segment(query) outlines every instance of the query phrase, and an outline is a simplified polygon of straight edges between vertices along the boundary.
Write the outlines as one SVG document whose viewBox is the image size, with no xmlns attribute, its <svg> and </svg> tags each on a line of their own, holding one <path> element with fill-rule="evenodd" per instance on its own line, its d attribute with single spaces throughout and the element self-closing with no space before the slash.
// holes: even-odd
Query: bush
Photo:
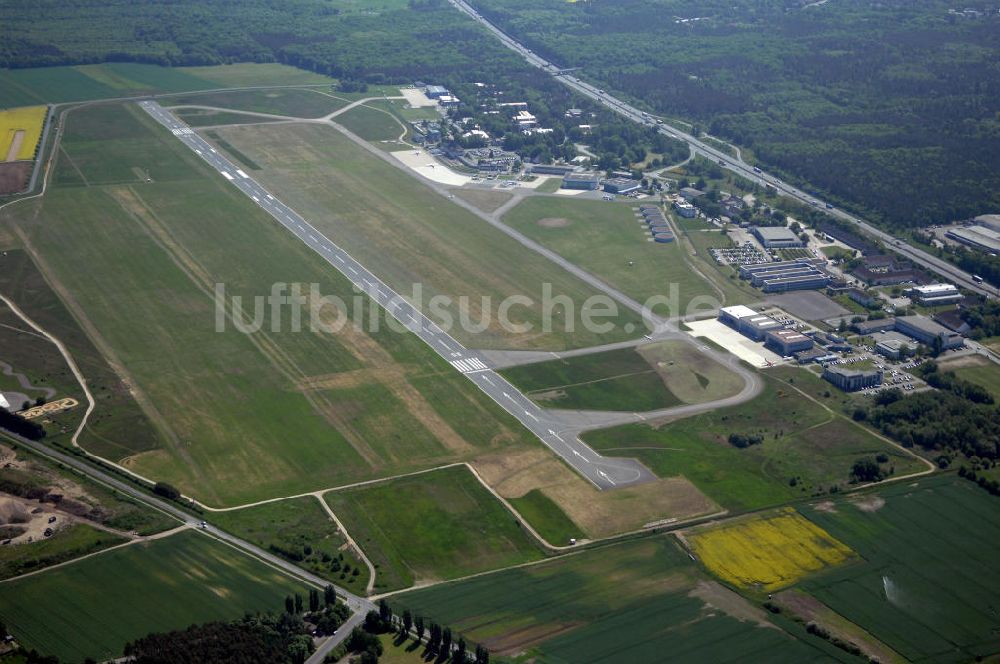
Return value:
<svg viewBox="0 0 1000 664">
<path fill-rule="evenodd" d="M 745 434 L 731 433 L 728 437 L 728 442 L 735 447 L 742 449 L 755 445 L 763 443 L 763 436 L 759 434 Z"/>
<path fill-rule="evenodd" d="M 153 492 L 158 495 L 166 498 L 170 500 L 177 500 L 181 497 L 181 493 L 178 489 L 167 483 L 163 482 L 156 482 L 153 488 Z"/>
</svg>

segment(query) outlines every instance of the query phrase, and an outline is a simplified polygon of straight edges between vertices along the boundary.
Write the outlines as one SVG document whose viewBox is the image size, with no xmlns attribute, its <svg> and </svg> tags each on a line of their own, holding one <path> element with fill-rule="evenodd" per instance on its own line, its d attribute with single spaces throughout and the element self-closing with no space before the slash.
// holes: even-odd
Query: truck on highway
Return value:
<svg viewBox="0 0 1000 664">
<path fill-rule="evenodd" d="M 754 166 L 753 169 L 754 172 L 758 174 L 760 174 L 762 173 L 762 169 L 760 167 L 756 166 Z"/>
<path fill-rule="evenodd" d="M 973 274 L 972 276 L 972 280 L 976 283 L 983 283 L 983 280 L 984 281 L 982 276 Z"/>
</svg>

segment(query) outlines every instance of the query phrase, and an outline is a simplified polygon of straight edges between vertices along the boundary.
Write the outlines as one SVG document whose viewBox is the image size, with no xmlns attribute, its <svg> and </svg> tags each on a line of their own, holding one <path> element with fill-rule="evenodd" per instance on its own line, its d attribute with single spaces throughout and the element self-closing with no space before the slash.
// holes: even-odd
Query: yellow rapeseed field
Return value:
<svg viewBox="0 0 1000 664">
<path fill-rule="evenodd" d="M 776 514 L 714 527 L 688 535 L 688 539 L 695 553 L 711 572 L 732 585 L 769 591 L 789 586 L 807 574 L 841 563 L 855 555 L 851 549 L 789 507 Z"/>
<path fill-rule="evenodd" d="M 24 131 L 24 137 L 15 156 L 15 160 L 29 160 L 33 158 L 36 146 L 40 138 L 48 107 L 42 106 L 33 106 L 31 107 L 23 107 L 6 110 L 0 110 L 0 162 L 6 161 L 12 143 L 18 131 Z"/>
</svg>

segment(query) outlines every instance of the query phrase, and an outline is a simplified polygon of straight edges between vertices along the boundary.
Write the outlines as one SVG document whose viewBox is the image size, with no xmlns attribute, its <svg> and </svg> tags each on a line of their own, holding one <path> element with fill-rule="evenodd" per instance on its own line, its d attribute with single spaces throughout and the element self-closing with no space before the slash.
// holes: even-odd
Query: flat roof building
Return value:
<svg viewBox="0 0 1000 664">
<path fill-rule="evenodd" d="M 758 312 L 744 305 L 733 305 L 735 306 L 721 307 L 718 319 L 722 322 L 734 328 L 738 329 L 740 320 L 757 316 Z"/>
<path fill-rule="evenodd" d="M 680 196 L 688 200 L 692 200 L 699 197 L 704 195 L 706 193 L 696 188 L 688 187 L 683 187 L 679 191 Z"/>
<path fill-rule="evenodd" d="M 754 227 L 752 231 L 753 233 L 765 248 L 793 248 L 802 247 L 803 243 L 796 234 L 786 227 L 768 227 Z"/>
<path fill-rule="evenodd" d="M 607 179 L 603 184 L 603 188 L 606 192 L 618 194 L 625 194 L 639 190 L 641 186 L 640 182 L 631 179 L 619 178 Z"/>
<path fill-rule="evenodd" d="M 565 189 L 598 190 L 601 180 L 600 174 L 585 173 L 570 173 L 564 176 L 561 187 Z"/>
<path fill-rule="evenodd" d="M 783 356 L 793 355 L 795 353 L 808 350 L 812 348 L 814 344 L 813 340 L 797 331 L 785 328 L 785 329 L 770 331 L 765 334 L 765 346 L 773 350 Z"/>
<path fill-rule="evenodd" d="M 877 369 L 865 370 L 855 370 L 837 366 L 829 366 L 824 369 L 822 377 L 830 382 L 845 392 L 851 392 L 880 385 L 883 377 L 883 372 Z"/>
<path fill-rule="evenodd" d="M 976 225 L 969 227 L 952 229 L 946 232 L 946 237 L 980 250 L 992 253 L 1000 253 L 1000 233 L 990 228 L 983 226 Z"/>
<path fill-rule="evenodd" d="M 450 94 L 449 93 L 448 89 L 441 86 L 434 85 L 430 85 L 426 87 L 425 94 L 430 98 L 436 99 L 442 96 Z"/>
<path fill-rule="evenodd" d="M 829 284 L 831 280 L 831 276 L 818 267 L 810 259 L 800 259 L 793 261 L 785 261 L 773 263 L 763 263 L 739 266 L 739 274 L 741 278 L 750 280 L 751 285 L 760 288 L 766 292 L 781 292 L 793 290 L 813 289 L 822 288 Z"/>
<path fill-rule="evenodd" d="M 878 332 L 895 329 L 895 318 L 890 317 L 881 319 L 873 319 L 859 322 L 852 325 L 853 329 L 860 335 L 865 336 Z"/>
<path fill-rule="evenodd" d="M 932 346 L 936 343 L 935 339 L 939 339 L 941 351 L 964 346 L 964 340 L 961 335 L 935 322 L 926 316 L 913 315 L 911 316 L 902 316 L 895 319 L 895 329 L 900 332 L 922 343 Z"/>
<path fill-rule="evenodd" d="M 693 218 L 697 215 L 697 211 L 695 207 L 686 201 L 677 201 L 674 205 L 676 211 L 679 216 L 685 218 Z"/>
<path fill-rule="evenodd" d="M 891 359 L 897 359 L 914 354 L 915 350 L 912 345 L 898 339 L 886 339 L 876 343 L 875 351 L 880 354 Z"/>
<path fill-rule="evenodd" d="M 929 284 L 927 285 L 919 285 L 908 289 L 907 295 L 921 304 L 934 306 L 933 305 L 953 303 L 965 298 L 954 284 Z"/>
<path fill-rule="evenodd" d="M 530 166 L 530 172 L 532 173 L 554 175 L 564 176 L 575 171 L 573 170 L 577 167 L 568 165 L 558 165 L 537 164 Z"/>
</svg>

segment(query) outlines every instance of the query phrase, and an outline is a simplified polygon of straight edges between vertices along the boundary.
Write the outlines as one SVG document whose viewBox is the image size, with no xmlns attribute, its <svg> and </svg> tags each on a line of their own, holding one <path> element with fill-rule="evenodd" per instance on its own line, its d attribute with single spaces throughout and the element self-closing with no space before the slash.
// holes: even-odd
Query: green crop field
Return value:
<svg viewBox="0 0 1000 664">
<path fill-rule="evenodd" d="M 250 63 L 246 62 L 222 65 L 185 67 L 179 69 L 184 72 L 196 77 L 213 83 L 215 87 L 267 86 L 308 85 L 330 85 L 337 82 L 330 77 L 290 66 L 276 63 Z"/>
<path fill-rule="evenodd" d="M 216 92 L 199 93 L 188 95 L 180 95 L 169 98 L 164 104 L 170 106 L 197 105 L 252 112 L 308 118 L 320 117 L 344 107 L 351 101 L 347 98 L 323 91 L 293 88 L 287 89 Z"/>
<path fill-rule="evenodd" d="M 388 162 L 392 157 L 377 158 L 333 129 L 312 125 L 258 125 L 220 130 L 219 135 L 263 167 L 255 176 L 324 233 L 328 234 L 396 291 L 422 301 L 430 316 L 462 342 L 477 348 L 501 347 L 561 349 L 598 344 L 633 337 L 641 323 L 636 315 L 619 307 L 617 315 L 598 320 L 615 324 L 610 331 L 591 330 L 582 324 L 581 308 L 594 291 L 547 259 L 528 250 Z M 529 331 L 514 330 L 498 321 L 501 304 L 512 295 L 530 298 L 530 305 L 512 301 L 508 313 L 510 323 L 531 325 Z M 559 300 L 549 305 L 548 329 L 543 304 L 543 284 L 551 284 L 552 296 L 565 295 L 574 303 L 568 312 Z M 628 322 L 635 326 L 632 333 L 625 330 Z M 589 311 L 604 311 L 600 304 Z"/>
<path fill-rule="evenodd" d="M 533 489 L 522 497 L 510 499 L 510 503 L 547 542 L 556 546 L 564 546 L 572 539 L 582 538 L 582 531 L 565 513 L 555 502 L 538 489 Z"/>
<path fill-rule="evenodd" d="M 211 539 L 189 531 L 160 540 L 125 547 L 60 568 L 0 585 L 0 616 L 21 644 L 68 661 L 78 661 L 86 657 L 102 660 L 120 656 L 125 643 L 153 631 L 169 631 L 200 622 L 240 618 L 245 612 L 281 611 L 286 594 L 305 590 L 282 574 Z"/>
<path fill-rule="evenodd" d="M 235 510 L 211 513 L 206 516 L 213 524 L 226 530 L 356 593 L 364 594 L 369 574 L 367 568 L 350 548 L 344 548 L 345 540 L 316 497 L 306 496 Z"/>
<path fill-rule="evenodd" d="M 64 562 L 125 542 L 126 538 L 83 524 L 78 524 L 58 531 L 50 537 L 43 540 L 24 544 L 9 545 L 0 548 L 0 579 L 6 579 Z M 0 585 L 0 598 L 4 594 Z"/>
<path fill-rule="evenodd" d="M 667 652 L 671 662 L 734 662 L 751 661 L 796 662 L 833 661 L 841 657 L 818 639 L 802 640 L 772 623 L 766 613 L 726 588 L 705 578 L 672 537 L 657 537 L 606 547 L 519 569 L 508 570 L 434 588 L 415 590 L 394 596 L 390 603 L 399 610 L 405 608 L 448 626 L 502 656 L 517 656 L 517 661 L 586 663 L 613 661 L 662 662 Z"/>
<path fill-rule="evenodd" d="M 319 296 L 340 295 L 348 304 L 354 296 L 348 282 L 241 194 L 209 170 L 188 149 L 133 106 L 107 106 L 77 110 L 68 115 L 65 141 L 52 188 L 40 204 L 5 209 L 3 216 L 23 230 L 55 286 L 100 348 L 125 372 L 131 391 L 157 430 L 159 447 L 128 448 L 128 438 L 120 438 L 121 447 L 102 450 L 147 476 L 172 483 L 213 505 L 230 505 L 323 488 L 473 457 L 485 446 L 535 444 L 523 428 L 413 336 L 382 327 L 368 334 L 349 324 L 336 333 L 310 328 L 308 309 L 298 332 L 283 312 L 285 324 L 246 335 L 223 317 L 224 331 L 216 328 L 215 285 L 224 283 L 228 296 L 239 295 L 249 309 L 254 296 L 268 296 L 274 283 L 316 284 Z M 433 382 L 436 376 L 447 382 L 447 389 L 425 391 L 410 381 Z M 148 172 L 153 182 L 122 181 L 133 167 Z M 321 313 L 325 320 L 335 315 L 329 305 Z"/>
<path fill-rule="evenodd" d="M 687 403 L 699 403 L 729 396 L 738 392 L 742 384 L 738 376 L 698 352 L 693 345 L 680 341 L 667 341 L 644 345 L 638 349 L 622 349 L 515 367 L 502 371 L 504 376 L 541 404 L 550 407 L 573 409 L 647 411 Z"/>
<path fill-rule="evenodd" d="M 372 102 L 372 103 L 356 107 L 336 117 L 334 121 L 365 140 L 375 142 L 392 141 L 392 145 L 400 147 L 396 142 L 399 137 L 407 132 L 407 127 L 388 110 L 386 105 L 380 102 Z"/>
<path fill-rule="evenodd" d="M 542 556 L 541 551 L 508 510 L 491 495 L 465 467 L 452 467 L 423 474 L 366 486 L 326 493 L 325 498 L 352 536 L 377 568 L 376 589 L 384 591 L 402 588 L 416 583 L 453 578 L 537 559 Z"/>
<path fill-rule="evenodd" d="M 995 498 L 970 482 L 951 476 L 893 485 L 874 493 L 835 501 L 830 508 L 801 507 L 800 512 L 859 553 L 865 562 L 835 570 L 804 583 L 802 588 L 836 612 L 859 625 L 912 662 L 963 662 L 996 653 L 1000 649 L 995 604 L 1000 591 L 1000 580 L 995 569 L 995 553 L 1000 544 L 1000 515 Z"/>
<path fill-rule="evenodd" d="M 708 295 L 717 300 L 718 294 L 689 264 L 689 259 L 682 241 L 664 244 L 647 241 L 650 237 L 647 227 L 638 220 L 630 205 L 597 201 L 572 200 L 561 197 L 528 197 L 504 216 L 505 223 L 536 240 L 643 303 L 654 297 L 666 297 L 668 301 L 653 308 L 654 312 L 664 315 L 684 315 L 695 298 Z M 728 292 L 726 304 L 750 301 L 744 296 L 736 298 Z M 698 268 L 704 273 L 712 267 L 699 263 Z"/>
<path fill-rule="evenodd" d="M 586 433 L 585 440 L 599 451 L 613 455 L 637 457 L 661 477 L 683 475 L 716 502 L 730 509 L 756 508 L 827 491 L 833 485 L 846 486 L 853 461 L 859 457 L 885 453 L 897 475 L 924 469 L 923 464 L 886 443 L 840 414 L 828 411 L 799 392 L 795 387 L 816 377 L 801 371 L 793 371 L 795 384 L 790 385 L 774 378 L 774 372 L 765 374 L 765 392 L 747 403 L 701 414 L 656 428 L 645 423 Z M 761 435 L 764 441 L 741 450 L 727 442 L 730 433 Z M 831 408 L 840 408 L 831 401 Z"/>
</svg>

